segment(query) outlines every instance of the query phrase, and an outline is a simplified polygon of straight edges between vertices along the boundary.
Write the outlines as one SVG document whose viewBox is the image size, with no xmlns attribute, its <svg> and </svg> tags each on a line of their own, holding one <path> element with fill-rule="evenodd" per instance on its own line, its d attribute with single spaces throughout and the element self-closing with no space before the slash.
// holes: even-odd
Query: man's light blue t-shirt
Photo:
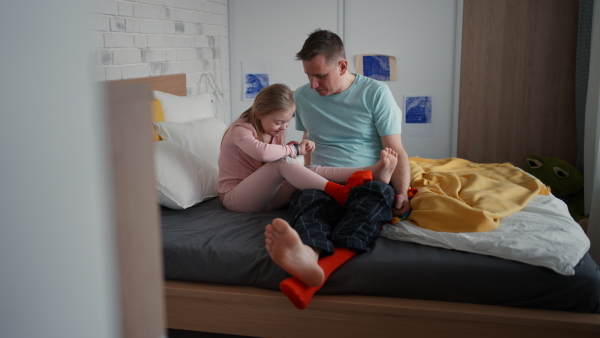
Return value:
<svg viewBox="0 0 600 338">
<path fill-rule="evenodd" d="M 328 96 L 321 96 L 307 84 L 300 87 L 295 91 L 296 109 L 296 129 L 300 131 L 307 131 L 307 137 L 316 143 L 316 149 L 311 155 L 311 164 L 316 165 L 340 167 L 359 167 L 372 165 L 379 160 L 382 147 L 380 136 L 401 134 L 402 112 L 387 85 L 382 82 L 360 75 L 356 75 L 356 79 L 348 89 L 341 93 Z"/>
</svg>

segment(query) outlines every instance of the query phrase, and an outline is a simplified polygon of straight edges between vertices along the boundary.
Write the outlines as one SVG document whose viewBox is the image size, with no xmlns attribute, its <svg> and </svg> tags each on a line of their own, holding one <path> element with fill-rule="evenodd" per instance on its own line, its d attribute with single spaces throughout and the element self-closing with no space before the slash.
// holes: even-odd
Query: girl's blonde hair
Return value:
<svg viewBox="0 0 600 338">
<path fill-rule="evenodd" d="M 291 109 L 295 109 L 295 102 L 293 97 L 293 93 L 289 87 L 283 84 L 278 83 L 263 88 L 257 95 L 252 106 L 240 115 L 240 119 L 244 120 L 252 125 L 257 132 L 258 139 L 264 143 L 264 133 L 260 120 L 271 113 Z M 281 144 L 284 144 L 284 137 L 281 138 Z"/>
</svg>

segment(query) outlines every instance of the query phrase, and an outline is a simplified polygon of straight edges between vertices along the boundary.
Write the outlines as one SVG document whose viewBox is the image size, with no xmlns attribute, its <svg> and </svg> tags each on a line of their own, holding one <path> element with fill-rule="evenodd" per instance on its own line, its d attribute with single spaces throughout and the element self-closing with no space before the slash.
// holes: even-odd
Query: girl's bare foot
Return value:
<svg viewBox="0 0 600 338">
<path fill-rule="evenodd" d="M 323 270 L 318 264 L 318 253 L 313 249 L 307 245 L 303 244 L 297 232 L 283 219 L 275 218 L 272 223 L 266 226 L 265 235 L 266 248 L 273 261 L 280 266 L 287 272 L 293 276 L 298 278 L 307 285 L 312 287 L 319 286 L 324 283 L 325 278 Z"/>
<path fill-rule="evenodd" d="M 373 175 L 373 179 L 386 183 L 390 182 L 391 178 L 398 161 L 398 156 L 396 152 L 392 149 L 388 147 L 382 150 L 380 154 L 380 161 L 368 168 L 372 171 Z"/>
</svg>

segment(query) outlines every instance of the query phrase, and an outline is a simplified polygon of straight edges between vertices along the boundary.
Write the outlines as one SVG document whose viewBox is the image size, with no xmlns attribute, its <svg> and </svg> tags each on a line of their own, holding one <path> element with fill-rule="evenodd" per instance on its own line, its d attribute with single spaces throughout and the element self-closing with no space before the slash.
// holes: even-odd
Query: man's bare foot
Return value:
<svg viewBox="0 0 600 338">
<path fill-rule="evenodd" d="M 325 278 L 323 270 L 318 264 L 318 253 L 313 249 L 307 245 L 303 244 L 297 232 L 283 219 L 275 218 L 272 223 L 266 226 L 265 233 L 265 238 L 266 248 L 273 261 L 280 266 L 287 272 L 293 276 L 298 278 L 307 285 L 312 287 L 319 286 L 324 283 Z"/>
<path fill-rule="evenodd" d="M 381 151 L 380 156 L 380 161 L 368 168 L 372 171 L 373 175 L 373 179 L 386 183 L 390 182 L 391 178 L 398 161 L 398 155 L 392 148 L 386 148 Z"/>
</svg>

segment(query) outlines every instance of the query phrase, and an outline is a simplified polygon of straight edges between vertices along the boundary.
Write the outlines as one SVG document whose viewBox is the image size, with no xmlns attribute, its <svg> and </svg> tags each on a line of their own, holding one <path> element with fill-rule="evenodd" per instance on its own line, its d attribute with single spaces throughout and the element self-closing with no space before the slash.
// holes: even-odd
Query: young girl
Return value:
<svg viewBox="0 0 600 338">
<path fill-rule="evenodd" d="M 397 162 L 397 154 L 390 148 L 381 151 L 381 160 L 370 167 L 354 168 L 340 168 L 316 166 L 308 168 L 294 160 L 288 161 L 287 157 L 295 158 L 314 150 L 314 142 L 306 140 L 299 143 L 292 142 L 285 144 L 284 133 L 296 109 L 292 91 L 284 84 L 275 84 L 264 88 L 258 93 L 252 106 L 247 110 L 228 128 L 223 137 L 219 159 L 219 176 L 218 187 L 219 197 L 227 209 L 240 212 L 256 212 L 280 208 L 288 203 L 293 192 L 297 189 L 318 189 L 323 190 L 343 205 L 350 188 L 350 181 L 347 187 L 334 182 L 346 182 L 351 175 L 358 171 L 371 171 L 373 179 L 389 183 L 393 171 Z M 354 175 L 353 186 L 363 184 L 355 179 L 363 179 L 365 172 Z"/>
</svg>

